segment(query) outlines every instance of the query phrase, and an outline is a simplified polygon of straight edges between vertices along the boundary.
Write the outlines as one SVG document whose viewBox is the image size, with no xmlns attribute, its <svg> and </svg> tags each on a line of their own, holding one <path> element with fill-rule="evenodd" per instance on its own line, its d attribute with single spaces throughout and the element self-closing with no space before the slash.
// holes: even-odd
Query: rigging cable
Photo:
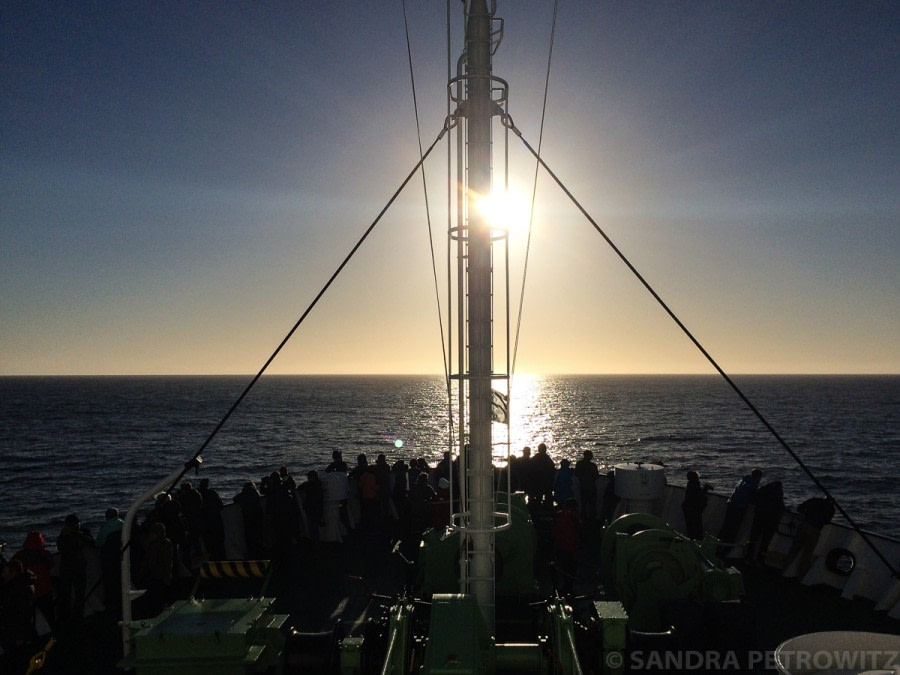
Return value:
<svg viewBox="0 0 900 675">
<path fill-rule="evenodd" d="M 447 302 L 448 319 L 447 324 L 445 370 L 448 374 L 447 389 L 447 446 L 452 455 L 454 443 L 454 425 L 452 384 L 449 374 L 452 370 L 453 335 L 452 306 L 452 245 L 450 237 L 446 237 L 445 252 Z M 452 210 L 453 196 L 450 179 L 452 170 L 453 140 L 448 135 L 446 153 L 446 174 L 447 178 L 446 209 L 446 229 L 449 234 L 452 228 Z M 446 0 L 446 16 L 445 20 L 446 34 L 446 81 L 451 83 L 453 62 L 452 57 L 452 0 Z M 452 107 L 452 94 L 449 85 L 445 91 L 445 114 L 450 116 Z"/>
<path fill-rule="evenodd" d="M 893 577 L 898 578 L 898 571 L 886 558 L 868 536 L 857 524 L 782 437 L 766 418 L 708 352 L 642 275 L 557 176 L 524 137 L 522 133 L 515 125 L 511 117 L 507 115 L 503 119 L 503 124 L 512 130 L 560 188 L 644 287 L 736 393 L 750 410 L 762 423 L 770 433 L 831 502 L 856 532 L 860 535 L 870 548 L 887 567 Z"/>
<path fill-rule="evenodd" d="M 518 349 L 524 303 L 525 290 L 532 235 L 538 178 L 540 163 L 536 160 L 533 183 L 531 204 L 522 276 L 522 283 L 520 295 L 510 375 L 514 375 Z M 555 0 L 554 5 L 543 97 L 541 116 L 537 148 L 538 155 L 541 153 L 548 96 L 550 75 L 558 12 L 559 0 Z"/>
<path fill-rule="evenodd" d="M 373 221 L 339 265 L 328 280 L 266 361 L 211 432 L 165 492 L 169 493 L 194 464 L 239 406 L 326 292 L 377 225 L 388 210 L 423 164 L 425 160 L 443 137 L 455 124 L 455 118 L 448 116 L 441 130 L 431 145 L 402 182 Z"/>
<path fill-rule="evenodd" d="M 439 286 L 436 264 L 430 208 L 425 169 L 422 164 L 422 181 L 430 249 L 436 301 L 437 305 L 439 328 L 446 383 L 449 391 L 450 382 L 447 355 L 444 339 L 444 331 L 440 305 Z M 403 13 L 409 71 L 418 146 L 420 160 L 424 162 L 421 134 L 421 130 L 417 99 L 417 92 L 414 74 L 409 29 L 406 0 L 401 0 Z"/>
</svg>

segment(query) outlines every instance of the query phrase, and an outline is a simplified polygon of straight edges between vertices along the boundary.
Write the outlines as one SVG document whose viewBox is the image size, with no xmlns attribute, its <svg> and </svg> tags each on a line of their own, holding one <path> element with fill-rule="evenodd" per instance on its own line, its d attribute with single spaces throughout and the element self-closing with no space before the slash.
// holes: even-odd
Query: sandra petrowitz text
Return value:
<svg viewBox="0 0 900 675">
<path fill-rule="evenodd" d="M 755 668 L 776 669 L 779 665 L 787 671 L 813 668 L 817 670 L 864 670 L 900 668 L 900 650 L 851 650 L 831 651 L 827 650 L 809 651 L 796 650 L 775 652 L 771 651 L 726 652 L 689 650 L 681 651 L 636 651 L 625 654 L 614 652 L 607 653 L 604 658 L 607 668 L 620 669 L 624 667 L 634 670 L 695 670 L 699 671 Z"/>
</svg>

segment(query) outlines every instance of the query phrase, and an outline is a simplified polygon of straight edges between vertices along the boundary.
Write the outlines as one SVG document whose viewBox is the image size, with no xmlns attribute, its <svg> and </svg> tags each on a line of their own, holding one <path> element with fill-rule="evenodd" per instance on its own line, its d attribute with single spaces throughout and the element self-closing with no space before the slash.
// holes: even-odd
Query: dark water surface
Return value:
<svg viewBox="0 0 900 675">
<path fill-rule="evenodd" d="M 0 377 L 0 540 L 16 550 L 31 527 L 44 531 L 52 545 L 67 513 L 76 512 L 95 532 L 108 505 L 126 510 L 136 497 L 188 460 L 200 447 L 251 378 L 250 377 Z M 728 494 L 738 478 L 754 465 L 764 469 L 764 480 L 783 480 L 789 507 L 817 492 L 809 479 L 721 379 L 709 376 L 549 376 L 517 378 L 512 388 L 510 444 L 514 453 L 544 441 L 555 459 L 580 457 L 585 448 L 593 451 L 600 468 L 620 462 L 658 460 L 665 462 L 670 482 L 681 483 L 687 469 L 695 469 L 720 492 Z M 229 501 L 245 480 L 256 480 L 285 464 L 295 475 L 326 466 L 334 449 L 340 449 L 351 464 L 358 453 L 385 453 L 389 460 L 422 456 L 434 461 L 448 445 L 446 388 L 441 378 L 425 376 L 275 376 L 263 378 L 204 452 L 201 473 Z M 900 450 L 900 376 L 748 376 L 735 379 L 765 416 L 859 524 L 879 533 L 900 536 L 900 496 L 897 485 Z M 495 424 L 495 435 L 506 441 L 505 426 Z M 495 449 L 499 463 L 505 443 Z"/>
</svg>

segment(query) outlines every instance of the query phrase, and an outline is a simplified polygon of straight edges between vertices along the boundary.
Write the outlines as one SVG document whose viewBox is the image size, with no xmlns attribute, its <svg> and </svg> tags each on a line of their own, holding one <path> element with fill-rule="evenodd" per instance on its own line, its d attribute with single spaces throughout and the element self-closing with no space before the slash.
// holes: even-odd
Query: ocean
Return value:
<svg viewBox="0 0 900 675">
<path fill-rule="evenodd" d="M 95 533 L 109 505 L 125 511 L 138 496 L 193 457 L 249 381 L 250 376 L 186 377 L 0 377 L 0 542 L 8 543 L 8 552 L 18 549 L 30 528 L 43 531 L 52 547 L 66 515 L 75 512 Z M 717 493 L 728 495 L 736 482 L 754 466 L 764 470 L 763 481 L 782 480 L 789 507 L 818 492 L 815 486 L 721 378 L 712 376 L 517 376 L 512 383 L 508 447 L 518 455 L 524 446 L 546 442 L 553 459 L 578 459 L 590 448 L 601 470 L 620 462 L 655 461 L 666 464 L 668 481 L 683 484 L 686 471 L 696 469 Z M 206 477 L 228 502 L 247 480 L 257 480 L 284 465 L 301 480 L 307 470 L 324 468 L 337 448 L 351 465 L 359 453 L 386 455 L 389 462 L 423 456 L 433 465 L 448 446 L 446 386 L 439 376 L 266 376 L 258 384 L 206 448 L 200 473 L 189 472 L 186 481 Z M 900 450 L 900 376 L 744 376 L 733 379 L 861 527 L 900 538 L 900 493 L 896 468 Z M 502 465 L 507 449 L 507 426 L 495 423 L 495 459 Z"/>
</svg>

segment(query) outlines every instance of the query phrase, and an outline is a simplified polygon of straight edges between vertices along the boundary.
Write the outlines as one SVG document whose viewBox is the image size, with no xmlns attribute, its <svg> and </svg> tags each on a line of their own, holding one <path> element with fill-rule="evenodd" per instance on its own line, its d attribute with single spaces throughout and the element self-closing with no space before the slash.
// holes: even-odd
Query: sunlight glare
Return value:
<svg viewBox="0 0 900 675">
<path fill-rule="evenodd" d="M 530 208 L 528 199 L 511 188 L 509 191 L 496 190 L 489 196 L 476 199 L 475 203 L 478 210 L 493 230 L 502 230 L 510 233 L 527 230 L 530 216 Z"/>
<path fill-rule="evenodd" d="M 534 452 L 540 442 L 545 442 L 553 449 L 555 439 L 550 431 L 552 427 L 545 411 L 546 382 L 543 376 L 532 374 L 515 374 L 512 379 L 509 404 L 510 426 L 498 424 L 493 425 L 497 433 L 494 444 L 493 461 L 498 466 L 506 466 L 507 434 L 509 432 L 510 453 L 521 457 L 522 448 L 528 444 Z"/>
</svg>

